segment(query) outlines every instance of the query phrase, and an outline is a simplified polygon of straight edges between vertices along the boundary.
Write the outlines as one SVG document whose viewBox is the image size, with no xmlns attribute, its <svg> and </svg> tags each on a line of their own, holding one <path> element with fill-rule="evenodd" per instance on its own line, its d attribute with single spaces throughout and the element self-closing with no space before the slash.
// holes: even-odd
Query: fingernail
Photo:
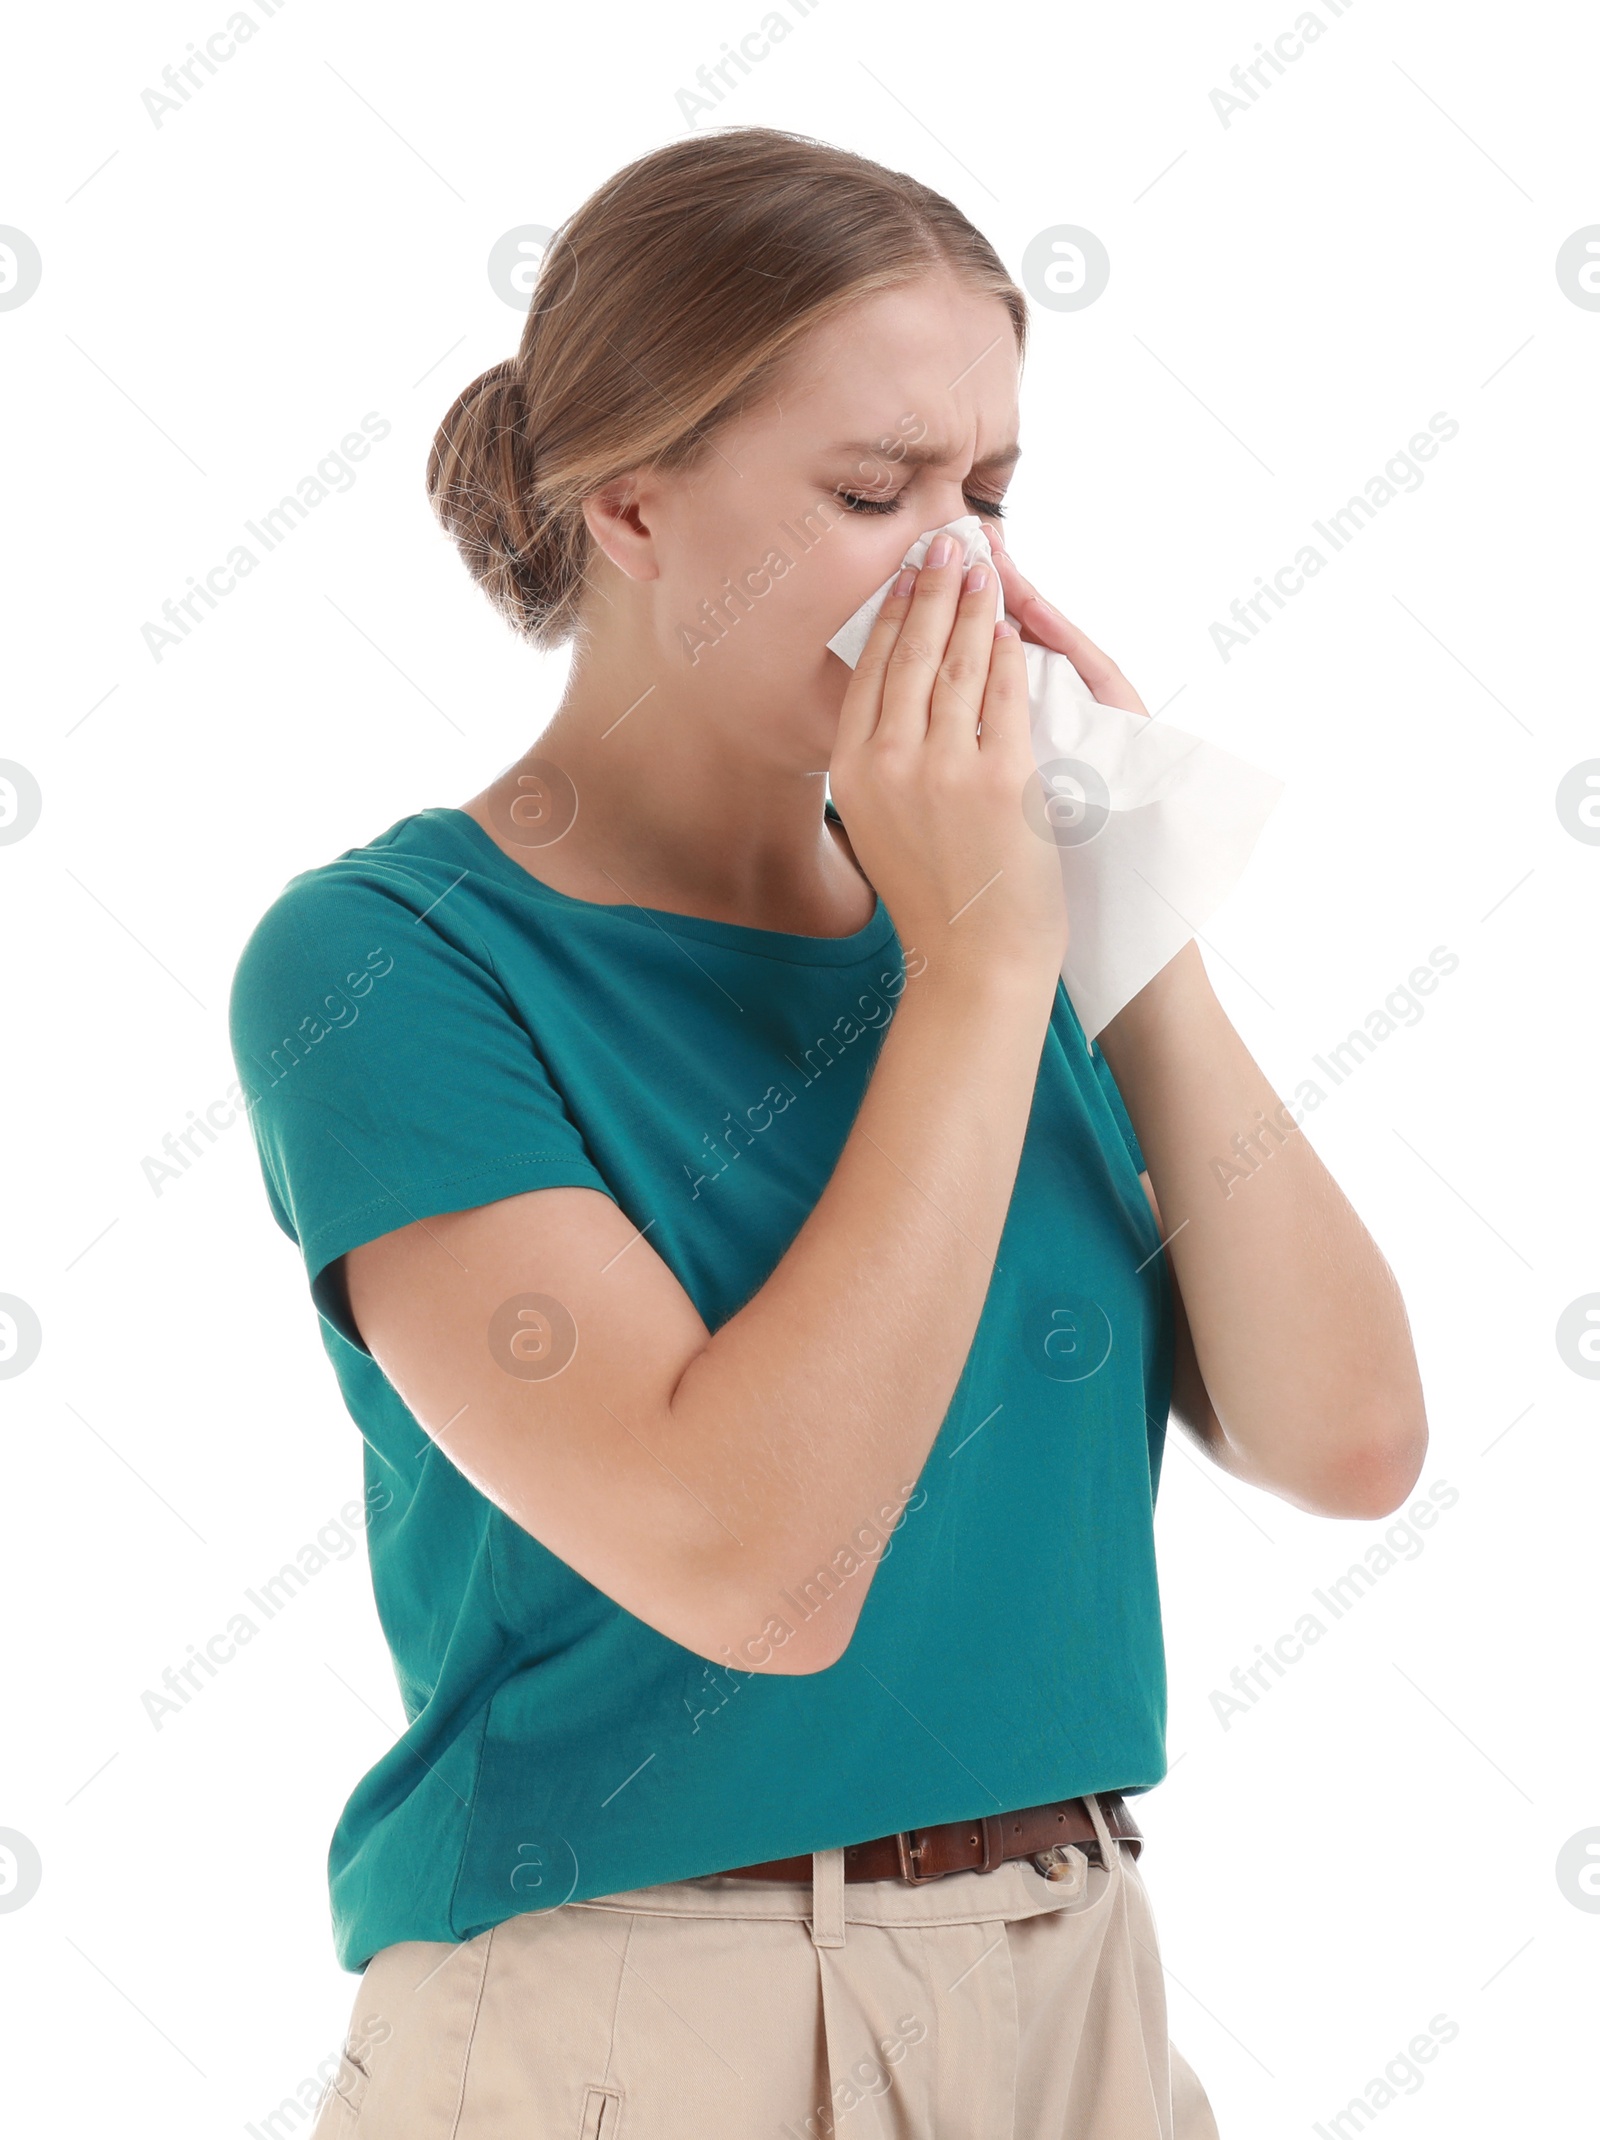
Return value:
<svg viewBox="0 0 1600 2140">
<path fill-rule="evenodd" d="M 927 565 L 935 569 L 944 565 L 954 553 L 955 546 L 953 538 L 945 534 L 940 534 L 934 538 L 927 555 Z"/>
<path fill-rule="evenodd" d="M 1016 627 L 1007 618 L 1001 617 L 996 620 L 994 631 L 995 637 L 1005 637 L 1018 636 Z"/>
<path fill-rule="evenodd" d="M 967 571 L 963 581 L 963 593 L 978 593 L 989 584 L 989 573 L 987 567 L 981 564 L 976 564 Z"/>
<path fill-rule="evenodd" d="M 909 595 L 915 587 L 917 576 L 915 568 L 906 567 L 901 571 L 895 581 L 892 592 L 895 597 L 902 598 Z"/>
</svg>

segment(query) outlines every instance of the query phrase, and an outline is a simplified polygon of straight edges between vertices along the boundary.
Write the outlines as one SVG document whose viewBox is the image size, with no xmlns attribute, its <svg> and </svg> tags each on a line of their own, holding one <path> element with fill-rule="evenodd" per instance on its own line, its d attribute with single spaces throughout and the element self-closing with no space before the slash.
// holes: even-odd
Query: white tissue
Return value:
<svg viewBox="0 0 1600 2140">
<path fill-rule="evenodd" d="M 1058 845 L 1069 919 L 1069 942 L 1061 974 L 1087 1039 L 1093 1038 L 1204 926 L 1236 883 L 1285 784 L 1277 776 L 1163 721 L 1097 703 L 1065 655 L 1027 643 L 1031 738 L 1042 790 L 1030 804 L 1030 822 Z M 964 565 L 993 560 L 978 516 L 967 516 L 924 534 L 906 553 L 903 564 L 920 565 L 935 534 L 948 532 L 962 547 Z M 827 646 L 854 668 L 894 574 L 834 633 Z"/>
</svg>

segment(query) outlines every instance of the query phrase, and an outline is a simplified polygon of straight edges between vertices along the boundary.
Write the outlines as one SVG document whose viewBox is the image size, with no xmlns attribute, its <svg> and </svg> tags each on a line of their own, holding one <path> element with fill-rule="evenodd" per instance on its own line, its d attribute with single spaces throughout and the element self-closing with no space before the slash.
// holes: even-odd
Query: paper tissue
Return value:
<svg viewBox="0 0 1600 2140">
<path fill-rule="evenodd" d="M 1278 777 L 1165 721 L 1097 703 L 1065 655 L 1026 643 L 1032 744 L 1040 785 L 1024 804 L 1037 833 L 1058 846 L 1069 918 L 1069 941 L 1061 974 L 1086 1037 L 1091 1040 L 1208 921 L 1240 876 L 1284 785 Z M 921 566 L 935 534 L 949 533 L 961 548 L 964 566 L 993 559 L 978 516 L 966 516 L 924 534 L 907 552 L 902 564 Z M 853 669 L 894 578 L 893 574 L 826 643 Z"/>
</svg>

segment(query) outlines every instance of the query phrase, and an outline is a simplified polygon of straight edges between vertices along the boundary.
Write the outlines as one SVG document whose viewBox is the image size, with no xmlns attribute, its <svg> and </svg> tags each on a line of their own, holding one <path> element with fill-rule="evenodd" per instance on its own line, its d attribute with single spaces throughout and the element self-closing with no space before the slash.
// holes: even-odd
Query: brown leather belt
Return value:
<svg viewBox="0 0 1600 2140">
<path fill-rule="evenodd" d="M 1096 1831 L 1083 1798 L 1075 1798 L 972 1821 L 946 1823 L 874 1839 L 844 1848 L 845 1880 L 861 1881 L 897 1878 L 919 1884 L 964 1870 L 990 1871 L 1002 1862 L 1035 1857 L 1071 1843 L 1097 1864 L 1101 1858 Z M 811 1882 L 813 1875 L 812 1857 L 808 1854 L 731 1869 L 720 1877 Z M 1126 1843 L 1137 1858 L 1143 1839 L 1119 1792 L 1097 1794 L 1109 1835 Z"/>
</svg>

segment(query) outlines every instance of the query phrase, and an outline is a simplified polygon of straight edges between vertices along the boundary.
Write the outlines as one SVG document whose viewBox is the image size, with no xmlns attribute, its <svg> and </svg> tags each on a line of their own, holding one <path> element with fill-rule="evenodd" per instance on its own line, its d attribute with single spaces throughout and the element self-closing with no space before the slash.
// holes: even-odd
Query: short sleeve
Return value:
<svg viewBox="0 0 1600 2140">
<path fill-rule="evenodd" d="M 1146 1171 L 1146 1162 L 1136 1134 L 1117 1085 L 1101 1049 L 1095 1045 L 1091 1051 L 1091 1061 L 1135 1168 L 1141 1174 Z"/>
<path fill-rule="evenodd" d="M 429 887 L 399 871 L 387 884 L 342 875 L 331 865 L 294 880 L 258 923 L 238 961 L 229 1003 L 230 1040 L 273 1217 L 299 1247 L 316 1307 L 349 1344 L 366 1351 L 329 1269 L 347 1250 L 418 1220 L 542 1187 L 583 1186 L 610 1193 L 480 939 Z"/>
</svg>

